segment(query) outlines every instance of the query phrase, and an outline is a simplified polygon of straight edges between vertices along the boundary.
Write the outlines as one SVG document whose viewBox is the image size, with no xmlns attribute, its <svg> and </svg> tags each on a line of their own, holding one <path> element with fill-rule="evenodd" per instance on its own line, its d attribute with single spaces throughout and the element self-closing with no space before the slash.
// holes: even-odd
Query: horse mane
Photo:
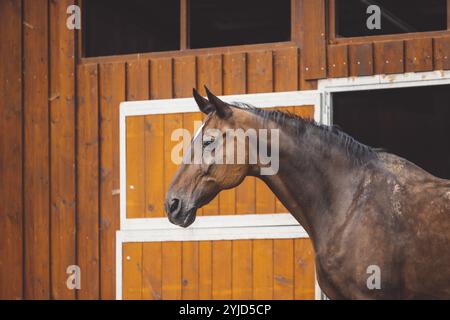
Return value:
<svg viewBox="0 0 450 320">
<path fill-rule="evenodd" d="M 261 109 L 249 104 L 240 102 L 234 102 L 231 106 L 239 109 L 246 110 L 259 116 L 264 121 L 272 121 L 293 131 L 295 135 L 300 135 L 309 132 L 317 132 L 323 144 L 323 148 L 327 150 L 334 146 L 341 148 L 352 161 L 355 164 L 361 165 L 376 157 L 378 152 L 380 149 L 373 148 L 358 141 L 351 136 L 344 132 L 336 125 L 331 126 L 319 124 L 312 119 L 308 119 L 292 113 L 288 111 Z"/>
</svg>

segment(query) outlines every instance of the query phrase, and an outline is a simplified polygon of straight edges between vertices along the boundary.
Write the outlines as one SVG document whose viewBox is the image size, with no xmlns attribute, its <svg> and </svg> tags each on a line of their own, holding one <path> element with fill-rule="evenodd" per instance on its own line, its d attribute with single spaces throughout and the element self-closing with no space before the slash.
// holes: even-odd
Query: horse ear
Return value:
<svg viewBox="0 0 450 320">
<path fill-rule="evenodd" d="M 221 118 L 226 118 L 230 116 L 232 112 L 232 110 L 230 106 L 225 102 L 219 99 L 218 97 L 211 93 L 211 92 L 205 85 L 205 90 L 208 97 L 210 103 L 214 105 L 216 111 L 218 116 Z"/>
<path fill-rule="evenodd" d="M 195 88 L 193 88 L 193 96 L 201 112 L 202 112 L 208 115 L 209 114 L 215 110 L 215 109 L 214 105 L 209 102 L 208 100 L 201 96 Z"/>
</svg>

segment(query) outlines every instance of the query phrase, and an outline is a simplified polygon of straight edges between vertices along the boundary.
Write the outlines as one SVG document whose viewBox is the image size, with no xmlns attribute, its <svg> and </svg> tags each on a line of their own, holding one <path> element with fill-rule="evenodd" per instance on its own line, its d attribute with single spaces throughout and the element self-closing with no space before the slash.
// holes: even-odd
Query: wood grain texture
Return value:
<svg viewBox="0 0 450 320">
<path fill-rule="evenodd" d="M 374 42 L 374 49 L 375 71 L 376 74 L 387 74 L 404 73 L 404 41 L 383 41 L 381 42 Z"/>
<path fill-rule="evenodd" d="M 162 243 L 158 242 L 154 242 L 152 243 L 143 243 L 142 246 L 142 291 L 141 289 L 142 299 L 147 300 L 158 300 L 162 299 Z"/>
<path fill-rule="evenodd" d="M 143 243 L 127 243 L 123 245 L 123 250 L 122 254 L 123 258 L 122 263 L 123 276 L 122 295 L 123 300 L 135 300 L 142 299 L 142 271 Z"/>
<path fill-rule="evenodd" d="M 450 68 L 450 36 L 446 36 L 448 37 L 438 37 L 433 39 L 434 51 L 434 68 L 437 70 L 449 70 Z"/>
<path fill-rule="evenodd" d="M 78 291 L 78 298 L 83 299 L 100 299 L 99 258 L 99 163 L 99 129 L 98 122 L 99 116 L 98 85 L 98 67 L 95 63 L 90 65 L 83 65 L 78 68 L 79 85 L 78 90 L 78 99 L 77 122 L 84 125 L 78 126 L 77 133 L 77 196 L 78 200 L 77 213 L 77 256 L 78 264 L 82 272 L 82 289 Z"/>
<path fill-rule="evenodd" d="M 50 1 L 50 98 L 50 150 L 51 200 L 51 230 L 50 234 L 51 256 L 51 298 L 56 299 L 75 299 L 75 291 L 68 289 L 66 283 L 67 275 L 66 270 L 68 266 L 76 264 L 75 248 L 76 244 L 76 228 L 75 157 L 75 65 L 74 56 L 75 50 L 74 33 L 65 27 L 66 19 L 66 9 L 74 1 L 65 0 L 57 2 Z"/>
<path fill-rule="evenodd" d="M 101 299 L 115 299 L 115 240 L 115 234 L 120 226 L 119 198 L 120 180 L 119 119 L 119 106 L 121 102 L 125 100 L 126 91 L 125 82 L 125 64 L 121 63 L 113 63 L 111 64 L 100 65 L 99 85 L 100 105 L 100 221 L 100 283 Z"/>
<path fill-rule="evenodd" d="M 368 76 L 374 74 L 374 69 L 373 47 L 372 43 L 367 43 L 365 44 L 353 44 L 349 45 L 349 73 L 351 77 L 358 76 Z"/>
<path fill-rule="evenodd" d="M 433 70 L 433 42 L 432 38 L 423 38 L 419 39 L 405 40 L 405 72 L 422 72 L 429 71 Z"/>
<path fill-rule="evenodd" d="M 24 125 L 22 99 L 22 44 L 21 40 L 22 28 L 22 1 L 0 1 L 0 36 L 2 43 L 0 47 L 0 182 L 0 232 L 0 299 L 23 299 L 23 280 L 24 276 L 23 263 L 23 183 L 23 154 L 24 150 L 22 130 Z"/>
<path fill-rule="evenodd" d="M 348 45 L 329 45 L 327 51 L 327 59 L 328 73 L 328 77 L 332 78 L 347 77 L 349 72 L 348 63 Z"/>
<path fill-rule="evenodd" d="M 23 106 L 24 116 L 24 210 L 25 267 L 24 272 L 25 286 L 24 299 L 50 299 L 50 252 L 49 241 L 50 223 L 49 219 L 50 203 L 49 140 L 49 105 L 48 98 L 49 86 L 48 81 L 49 77 L 48 44 L 48 2 L 44 0 L 25 0 L 23 4 L 23 23 L 25 24 L 23 34 L 23 46 L 24 62 L 23 66 L 24 78 Z"/>
<path fill-rule="evenodd" d="M 301 3 L 301 8 L 300 10 L 302 31 L 301 42 L 301 52 L 302 60 L 301 69 L 305 80 L 313 80 L 327 77 L 326 76 L 326 56 L 325 19 L 326 15 L 325 2 L 324 0 L 303 0 Z"/>
<path fill-rule="evenodd" d="M 294 298 L 297 300 L 313 300 L 315 296 L 315 276 L 314 255 L 312 245 L 310 239 L 294 239 L 294 284 L 295 288 L 294 293 Z"/>
</svg>

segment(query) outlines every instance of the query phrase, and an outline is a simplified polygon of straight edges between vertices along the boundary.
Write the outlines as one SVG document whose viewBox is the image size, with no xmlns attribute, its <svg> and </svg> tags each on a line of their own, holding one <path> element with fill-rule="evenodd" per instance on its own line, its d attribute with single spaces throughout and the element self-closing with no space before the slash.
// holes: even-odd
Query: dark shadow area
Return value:
<svg viewBox="0 0 450 320">
<path fill-rule="evenodd" d="M 179 50 L 180 11 L 179 0 L 89 0 L 83 2 L 83 24 L 82 28 L 83 34 L 84 52 L 86 57 L 104 56 L 146 52 Z"/>
<path fill-rule="evenodd" d="M 290 0 L 232 0 L 222 1 L 200 0 L 189 1 L 190 41 L 190 48 L 202 48 L 249 44 L 289 41 L 291 37 L 291 4 Z"/>
<path fill-rule="evenodd" d="M 450 179 L 450 85 L 438 86 L 350 92 L 333 94 L 333 122 L 346 132 L 367 145 L 382 148 L 391 153 L 396 154 L 409 160 L 436 176 L 443 178 Z"/>
<path fill-rule="evenodd" d="M 336 0 L 336 10 L 335 15 L 336 19 L 336 37 L 349 37 L 379 35 L 434 31 L 447 29 L 447 0 L 429 0 L 425 1 L 421 0 Z M 368 6 L 373 5 L 371 4 L 380 6 L 381 12 L 381 29 L 371 30 L 367 28 L 366 21 L 372 15 L 366 13 Z"/>
</svg>

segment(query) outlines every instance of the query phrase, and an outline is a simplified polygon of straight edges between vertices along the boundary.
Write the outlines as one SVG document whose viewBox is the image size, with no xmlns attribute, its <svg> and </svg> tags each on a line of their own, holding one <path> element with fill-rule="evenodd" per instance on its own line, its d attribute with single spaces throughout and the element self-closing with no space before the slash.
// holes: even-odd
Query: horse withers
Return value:
<svg viewBox="0 0 450 320">
<path fill-rule="evenodd" d="M 450 299 L 450 181 L 435 177 L 412 163 L 395 155 L 365 146 L 338 129 L 318 124 L 287 113 L 259 109 L 241 103 L 231 104 L 224 102 L 207 90 L 208 99 L 202 97 L 194 89 L 194 97 L 201 111 L 208 116 L 191 144 L 183 162 L 174 177 L 166 196 L 165 208 L 170 222 L 185 228 L 194 222 L 197 209 L 208 203 L 222 190 L 238 186 L 246 176 L 254 176 L 264 181 L 308 233 L 314 246 L 317 277 L 321 289 L 330 299 Z M 259 150 L 263 141 L 269 150 L 277 150 L 278 169 L 271 174 L 262 174 L 262 170 L 268 166 L 258 151 L 254 160 L 251 151 Z M 234 139 L 234 143 L 224 138 L 228 132 L 239 130 L 245 132 L 263 129 L 278 133 L 278 141 L 268 138 L 275 135 L 256 135 L 256 139 Z M 243 161 L 220 161 L 224 158 L 235 158 L 239 152 L 244 153 Z M 198 153 L 200 147 L 201 161 L 191 161 Z M 380 278 L 373 282 L 368 278 L 375 276 Z"/>
</svg>

